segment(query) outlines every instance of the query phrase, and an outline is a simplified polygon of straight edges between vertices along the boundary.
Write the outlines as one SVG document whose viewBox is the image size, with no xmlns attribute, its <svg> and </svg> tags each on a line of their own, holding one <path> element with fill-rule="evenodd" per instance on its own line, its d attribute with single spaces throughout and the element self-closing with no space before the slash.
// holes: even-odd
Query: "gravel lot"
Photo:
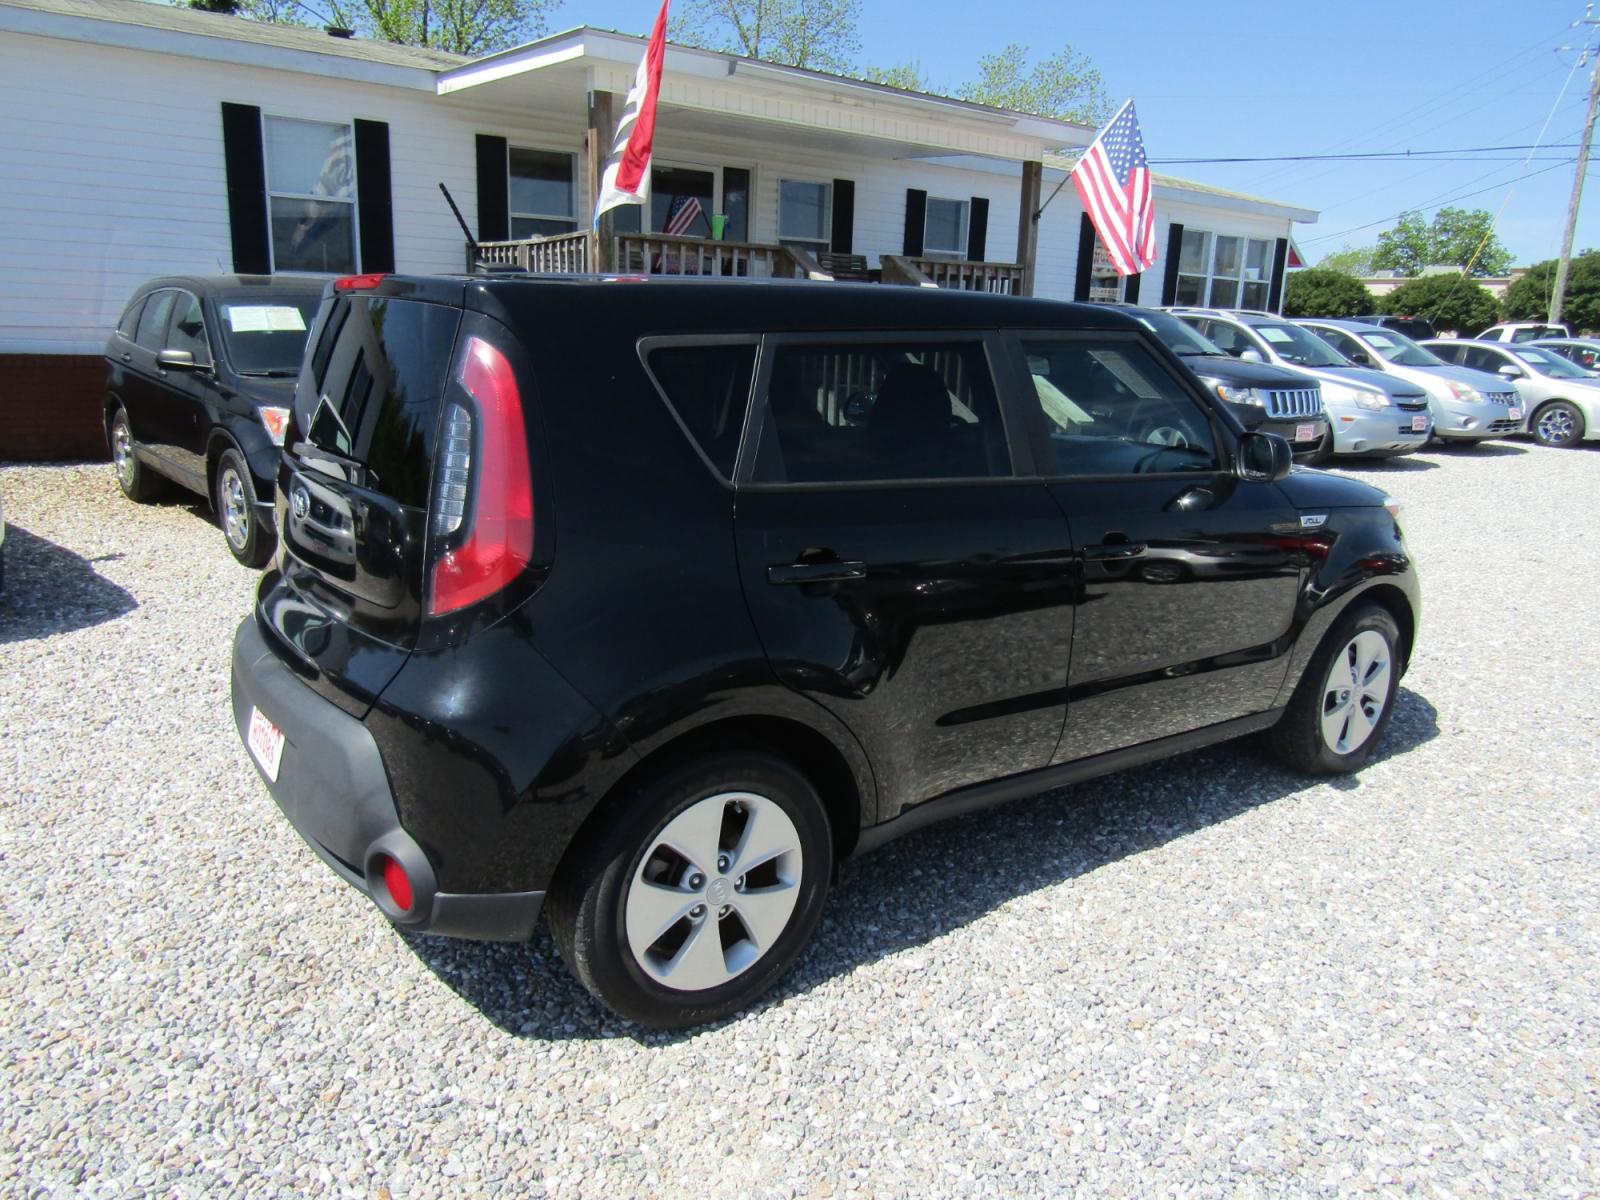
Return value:
<svg viewBox="0 0 1600 1200">
<path fill-rule="evenodd" d="M 7 587 L 0 602 L 0 1195 L 460 1196 L 933 1194 L 1580 1196 L 1600 1191 L 1600 654 L 1594 623 L 1600 583 L 1600 453 L 1503 444 L 1351 470 L 1400 496 L 1427 593 L 1422 642 L 1382 757 L 1357 779 L 1311 785 L 1236 747 L 1207 751 L 934 828 L 847 866 L 813 946 L 778 992 L 746 1017 L 689 1036 L 643 1035 L 602 1012 L 566 975 L 547 937 L 511 949 L 399 936 L 299 842 L 256 779 L 232 731 L 227 703 L 229 635 L 248 607 L 255 576 L 234 565 L 202 505 L 125 503 L 105 466 L 3 468 Z"/>
</svg>

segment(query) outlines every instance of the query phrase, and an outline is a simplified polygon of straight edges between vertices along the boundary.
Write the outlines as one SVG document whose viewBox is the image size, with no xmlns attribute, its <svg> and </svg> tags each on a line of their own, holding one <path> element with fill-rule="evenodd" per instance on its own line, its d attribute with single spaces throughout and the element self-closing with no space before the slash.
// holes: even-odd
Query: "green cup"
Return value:
<svg viewBox="0 0 1600 1200">
<path fill-rule="evenodd" d="M 711 236 L 713 240 L 723 241 L 727 220 L 727 215 L 719 213 L 710 215 Z"/>
</svg>

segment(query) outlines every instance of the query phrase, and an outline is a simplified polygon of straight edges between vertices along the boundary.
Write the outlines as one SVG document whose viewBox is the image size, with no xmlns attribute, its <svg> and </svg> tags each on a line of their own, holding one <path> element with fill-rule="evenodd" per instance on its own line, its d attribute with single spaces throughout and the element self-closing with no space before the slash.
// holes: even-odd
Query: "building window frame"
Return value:
<svg viewBox="0 0 1600 1200">
<path fill-rule="evenodd" d="M 265 188 L 267 201 L 268 231 L 267 245 L 271 272 L 276 275 L 281 269 L 297 274 L 337 276 L 360 271 L 360 238 L 359 187 L 356 175 L 354 123 L 349 120 L 342 121 L 280 113 L 269 113 L 262 109 L 260 117 Z M 270 143 L 270 127 L 272 122 L 312 125 L 342 130 L 347 170 L 350 182 L 348 199 L 276 188 L 273 183 Z M 347 211 L 349 224 L 350 264 L 348 268 L 321 270 L 296 266 L 281 267 L 278 261 L 279 253 L 274 225 L 273 201 L 282 200 L 343 206 Z"/>
<path fill-rule="evenodd" d="M 529 145 L 515 145 L 507 138 L 506 152 L 507 156 L 507 210 L 508 232 L 513 240 L 526 240 L 516 232 L 518 221 L 536 221 L 563 224 L 567 228 L 554 232 L 531 232 L 528 237 L 559 236 L 563 233 L 579 232 L 580 228 L 577 211 L 579 206 L 577 153 Z M 564 158 L 568 165 L 568 182 L 571 204 L 569 213 L 521 211 L 515 206 L 513 155 L 518 152 Z"/>
<path fill-rule="evenodd" d="M 1179 254 L 1179 270 L 1175 303 L 1189 306 L 1266 311 L 1269 307 L 1272 269 L 1276 250 L 1274 239 L 1257 237 L 1244 233 L 1225 233 L 1185 227 Z"/>
<path fill-rule="evenodd" d="M 832 181 L 799 177 L 781 177 L 778 186 L 778 242 L 784 246 L 795 245 L 810 252 L 829 251 L 832 245 L 831 235 L 834 197 Z M 790 184 L 821 188 L 824 200 L 821 224 L 820 237 L 802 232 L 795 232 L 785 228 L 784 219 L 784 187 Z"/>
<path fill-rule="evenodd" d="M 923 258 L 966 259 L 971 216 L 969 198 L 937 197 L 929 194 L 925 203 L 923 241 Z M 957 210 L 957 246 L 936 246 L 932 244 L 930 234 L 934 205 L 955 205 Z"/>
</svg>

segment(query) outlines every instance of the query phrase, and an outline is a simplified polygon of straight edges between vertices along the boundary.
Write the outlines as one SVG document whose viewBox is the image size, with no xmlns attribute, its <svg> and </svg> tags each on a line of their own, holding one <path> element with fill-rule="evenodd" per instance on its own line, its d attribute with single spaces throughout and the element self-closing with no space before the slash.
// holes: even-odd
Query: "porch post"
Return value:
<svg viewBox="0 0 1600 1200">
<path fill-rule="evenodd" d="M 615 133 L 614 93 L 591 88 L 588 93 L 588 114 L 586 140 L 587 174 L 589 209 L 585 216 L 592 225 L 593 207 L 599 197 L 602 177 Z M 609 272 L 614 270 L 614 219 L 609 211 L 600 220 L 597 228 L 590 228 L 589 270 L 593 272 Z"/>
<path fill-rule="evenodd" d="M 1040 206 L 1042 187 L 1042 161 L 1027 161 L 1022 164 L 1017 260 L 1022 268 L 1021 296 L 1034 296 L 1037 258 L 1039 224 L 1036 216 Z"/>
</svg>

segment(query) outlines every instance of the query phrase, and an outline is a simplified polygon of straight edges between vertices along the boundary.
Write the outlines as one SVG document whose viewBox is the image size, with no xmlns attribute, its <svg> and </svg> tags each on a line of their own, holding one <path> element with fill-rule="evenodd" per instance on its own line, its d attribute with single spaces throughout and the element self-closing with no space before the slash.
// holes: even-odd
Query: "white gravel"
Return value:
<svg viewBox="0 0 1600 1200">
<path fill-rule="evenodd" d="M 1219 748 L 931 829 L 848 865 L 812 948 L 770 1001 L 736 1021 L 688 1036 L 641 1035 L 602 1012 L 565 974 L 546 936 L 510 949 L 400 936 L 318 862 L 280 817 L 237 746 L 227 703 L 229 638 L 254 588 L 200 507 L 125 503 L 105 467 L 5 467 L 0 484 L 10 534 L 0 616 L 0 1195 L 680 1196 L 1183 1195 L 1593 1196 L 1600 1187 L 1600 658 L 1595 597 L 1600 591 L 1600 453 L 1506 444 L 1351 470 L 1398 495 L 1426 588 L 1423 639 L 1383 756 L 1356 780 L 1307 784 L 1239 748 Z"/>
</svg>

